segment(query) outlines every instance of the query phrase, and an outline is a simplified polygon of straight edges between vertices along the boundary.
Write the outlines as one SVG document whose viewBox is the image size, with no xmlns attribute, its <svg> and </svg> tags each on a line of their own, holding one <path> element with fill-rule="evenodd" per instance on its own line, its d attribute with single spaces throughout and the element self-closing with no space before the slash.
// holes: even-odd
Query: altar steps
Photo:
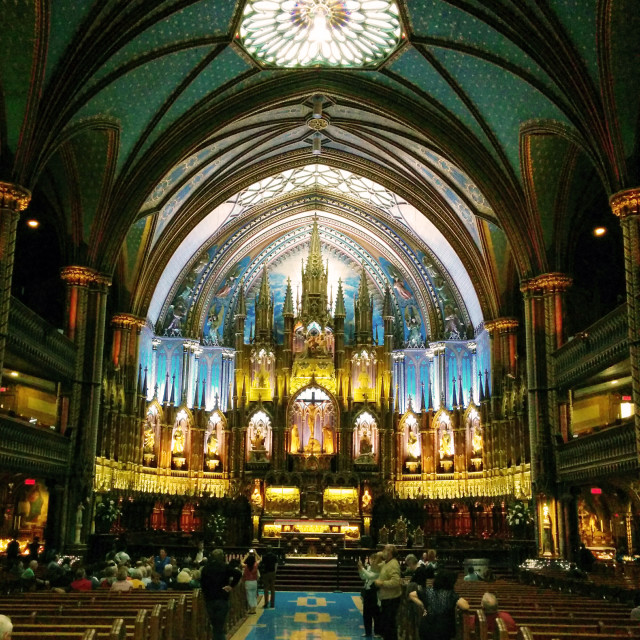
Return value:
<svg viewBox="0 0 640 640">
<path fill-rule="evenodd" d="M 276 591 L 332 591 L 359 592 L 362 587 L 362 582 L 359 577 L 356 565 L 342 565 L 338 575 L 337 559 L 324 557 L 287 557 L 285 563 L 278 565 L 276 584 Z"/>
</svg>

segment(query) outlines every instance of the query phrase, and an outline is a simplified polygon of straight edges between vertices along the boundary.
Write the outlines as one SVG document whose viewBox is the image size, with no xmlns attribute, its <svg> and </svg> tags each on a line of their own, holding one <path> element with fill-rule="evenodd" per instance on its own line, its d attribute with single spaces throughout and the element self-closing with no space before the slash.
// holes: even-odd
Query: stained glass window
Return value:
<svg viewBox="0 0 640 640">
<path fill-rule="evenodd" d="M 396 4 L 387 0 L 249 0 L 246 5 L 239 35 L 244 46 L 254 58 L 270 66 L 285 67 L 304 67 L 318 65 L 336 67 L 360 67 L 373 65 L 385 59 L 399 43 L 401 36 L 401 28 Z"/>
</svg>

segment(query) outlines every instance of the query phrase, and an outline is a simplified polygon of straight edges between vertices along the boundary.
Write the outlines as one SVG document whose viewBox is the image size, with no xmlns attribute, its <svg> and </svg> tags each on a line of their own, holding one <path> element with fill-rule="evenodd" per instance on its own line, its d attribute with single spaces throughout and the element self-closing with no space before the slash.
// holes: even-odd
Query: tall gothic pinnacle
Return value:
<svg viewBox="0 0 640 640">
<path fill-rule="evenodd" d="M 345 307 L 344 296 L 341 278 L 339 278 L 338 283 L 338 288 L 336 296 L 336 301 L 334 317 L 346 317 L 346 311 Z"/>
<path fill-rule="evenodd" d="M 291 282 L 290 278 L 287 278 L 287 285 L 285 294 L 285 298 L 283 306 L 283 316 L 294 316 L 293 300 Z"/>
</svg>

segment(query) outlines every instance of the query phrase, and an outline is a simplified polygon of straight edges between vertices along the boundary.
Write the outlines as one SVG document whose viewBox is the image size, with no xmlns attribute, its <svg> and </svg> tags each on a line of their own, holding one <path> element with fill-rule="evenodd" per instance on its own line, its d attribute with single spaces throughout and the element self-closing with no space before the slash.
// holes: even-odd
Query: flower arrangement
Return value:
<svg viewBox="0 0 640 640">
<path fill-rule="evenodd" d="M 513 528 L 522 528 L 533 523 L 533 516 L 529 504 L 521 501 L 517 501 L 508 506 L 507 511 L 506 520 L 508 525 Z"/>
<path fill-rule="evenodd" d="M 111 524 L 118 519 L 122 511 L 117 501 L 108 496 L 104 496 L 101 502 L 98 503 L 96 507 L 96 520 L 106 524 Z"/>
</svg>

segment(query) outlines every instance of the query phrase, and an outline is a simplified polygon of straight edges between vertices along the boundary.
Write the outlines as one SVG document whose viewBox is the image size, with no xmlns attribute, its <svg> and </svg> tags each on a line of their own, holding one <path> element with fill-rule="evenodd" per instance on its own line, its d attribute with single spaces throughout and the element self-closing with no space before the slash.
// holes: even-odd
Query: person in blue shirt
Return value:
<svg viewBox="0 0 640 640">
<path fill-rule="evenodd" d="M 146 587 L 146 591 L 162 591 L 167 589 L 166 583 L 162 581 L 160 575 L 156 572 L 152 573 L 151 581 Z"/>
<path fill-rule="evenodd" d="M 479 576 L 472 565 L 468 566 L 468 571 L 464 578 L 464 581 L 480 581 L 480 577 Z"/>
<path fill-rule="evenodd" d="M 155 570 L 158 574 L 163 575 L 164 569 L 167 565 L 171 564 L 171 558 L 167 555 L 166 551 L 163 547 L 159 552 L 159 555 L 155 557 L 154 562 L 154 566 Z"/>
</svg>

